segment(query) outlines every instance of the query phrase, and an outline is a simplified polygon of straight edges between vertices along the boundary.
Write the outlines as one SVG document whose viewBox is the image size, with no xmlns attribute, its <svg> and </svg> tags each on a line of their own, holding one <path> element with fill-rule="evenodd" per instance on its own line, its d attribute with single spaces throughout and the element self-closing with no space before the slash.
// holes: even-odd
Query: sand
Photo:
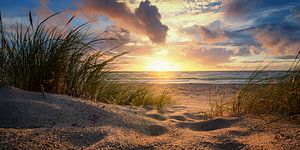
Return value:
<svg viewBox="0 0 300 150">
<path fill-rule="evenodd" d="M 44 97 L 42 93 L 24 91 L 19 89 L 8 87 L 0 89 L 0 149 L 300 149 L 300 129 L 299 125 L 293 124 L 285 124 L 281 122 L 277 122 L 266 124 L 266 120 L 247 117 L 209 118 L 202 113 L 208 109 L 208 100 L 222 99 L 232 96 L 236 90 L 236 86 L 233 85 L 229 86 L 222 85 L 208 89 L 212 86 L 206 85 L 165 85 L 175 96 L 176 104 L 171 107 L 164 109 L 157 109 L 110 105 L 101 103 L 95 103 L 91 101 L 79 99 L 64 95 L 46 94 Z"/>
</svg>

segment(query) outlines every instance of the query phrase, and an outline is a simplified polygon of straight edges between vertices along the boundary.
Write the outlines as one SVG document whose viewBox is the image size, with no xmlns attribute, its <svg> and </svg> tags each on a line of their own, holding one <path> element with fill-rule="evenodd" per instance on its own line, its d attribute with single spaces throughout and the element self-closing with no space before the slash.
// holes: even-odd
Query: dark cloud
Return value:
<svg viewBox="0 0 300 150">
<path fill-rule="evenodd" d="M 84 13 L 84 15 L 91 17 L 97 17 L 101 15 L 103 15 L 107 16 L 111 19 L 122 25 L 127 25 L 132 24 L 135 26 L 136 26 L 140 23 L 139 22 L 136 17 L 131 11 L 126 4 L 127 3 L 121 2 L 116 1 L 118 0 L 85 0 L 78 4 L 79 6 L 79 11 L 77 12 L 78 14 L 83 13 Z"/>
<path fill-rule="evenodd" d="M 139 33 L 147 35 L 152 42 L 159 43 L 165 43 L 168 27 L 164 25 L 160 22 L 161 16 L 156 6 L 151 5 L 149 0 L 143 1 L 140 3 L 139 8 L 136 9 L 135 13 L 132 12 L 126 4 L 126 3 L 115 0 L 86 0 L 79 4 L 79 13 L 83 13 L 87 16 L 95 16 L 104 15 L 112 20 L 119 26 L 130 30 Z"/>
<path fill-rule="evenodd" d="M 168 27 L 160 22 L 161 16 L 159 12 L 158 11 L 157 7 L 150 4 L 150 1 L 146 0 L 146 1 L 140 3 L 139 8 L 136 9 L 135 14 L 141 21 L 145 27 L 145 29 L 150 40 L 156 43 L 158 43 L 165 42 L 168 29 Z"/>
<path fill-rule="evenodd" d="M 226 16 L 233 17 L 239 17 L 245 15 L 253 10 L 261 0 L 226 0 L 225 3 L 225 12 Z"/>
</svg>

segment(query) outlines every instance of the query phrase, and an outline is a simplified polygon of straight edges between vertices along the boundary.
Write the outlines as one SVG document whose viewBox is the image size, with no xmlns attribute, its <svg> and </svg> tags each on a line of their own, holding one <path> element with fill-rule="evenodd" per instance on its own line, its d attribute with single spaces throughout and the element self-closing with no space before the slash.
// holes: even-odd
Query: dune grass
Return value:
<svg viewBox="0 0 300 150">
<path fill-rule="evenodd" d="M 96 99 L 103 101 L 102 102 L 114 104 L 123 105 L 142 106 L 146 106 L 151 105 L 157 107 L 163 107 L 168 105 L 172 103 L 170 95 L 166 92 L 164 91 L 160 94 L 158 95 L 154 93 L 150 86 L 141 86 L 140 84 L 136 85 L 132 84 L 127 84 L 115 83 L 113 84 L 104 84 L 104 85 L 100 91 L 99 95 L 98 93 L 99 98 Z"/>
<path fill-rule="evenodd" d="M 52 18 L 57 16 L 60 12 L 54 14 L 39 22 L 35 23 L 29 11 L 29 23 L 16 24 L 5 27 L 0 16 L 0 84 L 12 86 L 26 90 L 66 94 L 77 97 L 114 104 L 142 106 L 143 105 L 154 105 L 160 107 L 165 106 L 169 100 L 169 96 L 164 93 L 155 95 L 146 87 L 134 87 L 127 84 L 123 84 L 110 81 L 110 70 L 113 69 L 111 64 L 119 57 L 126 53 L 115 54 L 110 52 L 115 48 L 113 46 L 105 50 L 96 47 L 107 41 L 113 41 L 118 42 L 117 39 L 109 38 L 103 38 L 99 35 L 89 33 L 89 22 L 72 28 L 70 24 L 74 17 L 69 20 L 65 26 L 51 26 L 47 25 Z"/>
<path fill-rule="evenodd" d="M 267 66 L 262 69 L 256 71 L 251 75 L 251 79 L 242 87 L 232 99 L 227 100 L 223 102 L 216 102 L 212 103 L 211 107 L 210 116 L 218 116 L 229 115 L 238 116 L 250 114 L 253 115 L 261 115 L 282 116 L 280 117 L 300 115 L 300 64 L 299 66 L 300 59 L 298 54 L 295 60 L 285 75 L 279 77 L 273 78 L 262 78 L 257 75 L 261 72 L 266 70 Z"/>
</svg>

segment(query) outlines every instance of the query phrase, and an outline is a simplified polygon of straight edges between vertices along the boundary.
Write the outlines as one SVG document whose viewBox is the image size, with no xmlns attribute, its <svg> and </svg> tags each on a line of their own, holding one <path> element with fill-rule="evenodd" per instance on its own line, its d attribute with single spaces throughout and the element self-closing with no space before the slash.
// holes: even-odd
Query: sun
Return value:
<svg viewBox="0 0 300 150">
<path fill-rule="evenodd" d="M 146 65 L 145 70 L 150 71 L 164 72 L 167 71 L 177 71 L 181 70 L 181 65 L 180 65 L 175 62 L 171 61 L 167 59 L 159 58 L 152 58 L 148 63 L 148 65 Z"/>
</svg>

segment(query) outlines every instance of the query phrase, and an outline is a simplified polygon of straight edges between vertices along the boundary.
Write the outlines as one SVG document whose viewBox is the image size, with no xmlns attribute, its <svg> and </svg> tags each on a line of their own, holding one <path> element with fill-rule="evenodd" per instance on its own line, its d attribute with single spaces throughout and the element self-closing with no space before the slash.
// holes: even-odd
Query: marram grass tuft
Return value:
<svg viewBox="0 0 300 150">
<path fill-rule="evenodd" d="M 290 68 L 285 75 L 279 77 L 273 78 L 267 78 L 261 79 L 261 77 L 258 77 L 258 73 L 265 70 L 266 67 L 260 70 L 255 71 L 252 75 L 250 80 L 242 87 L 232 99 L 227 100 L 223 102 L 216 102 L 212 104 L 210 114 L 211 116 L 215 116 L 230 115 L 237 116 L 250 114 L 255 115 L 260 115 L 287 116 L 291 116 L 300 115 L 300 63 L 299 52 Z"/>
<path fill-rule="evenodd" d="M 109 76 L 112 62 L 126 53 L 117 54 L 109 52 L 116 46 L 112 46 L 107 50 L 102 50 L 96 47 L 104 41 L 116 41 L 112 38 L 101 38 L 101 36 L 89 33 L 89 22 L 73 28 L 69 25 L 74 18 L 73 16 L 66 24 L 65 27 L 53 26 L 48 25 L 49 20 L 62 12 L 58 12 L 48 17 L 40 22 L 34 23 L 31 13 L 29 13 L 29 24 L 22 24 L 10 25 L 9 28 L 5 28 L 0 15 L 0 85 L 5 85 L 14 86 L 25 90 L 36 91 L 41 91 L 56 93 L 66 94 L 77 97 L 114 104 L 142 106 L 143 105 L 154 105 L 162 108 L 169 100 L 169 96 L 164 93 L 160 95 L 155 95 L 145 87 L 136 87 L 125 84 L 116 83 L 109 80 Z"/>
</svg>

